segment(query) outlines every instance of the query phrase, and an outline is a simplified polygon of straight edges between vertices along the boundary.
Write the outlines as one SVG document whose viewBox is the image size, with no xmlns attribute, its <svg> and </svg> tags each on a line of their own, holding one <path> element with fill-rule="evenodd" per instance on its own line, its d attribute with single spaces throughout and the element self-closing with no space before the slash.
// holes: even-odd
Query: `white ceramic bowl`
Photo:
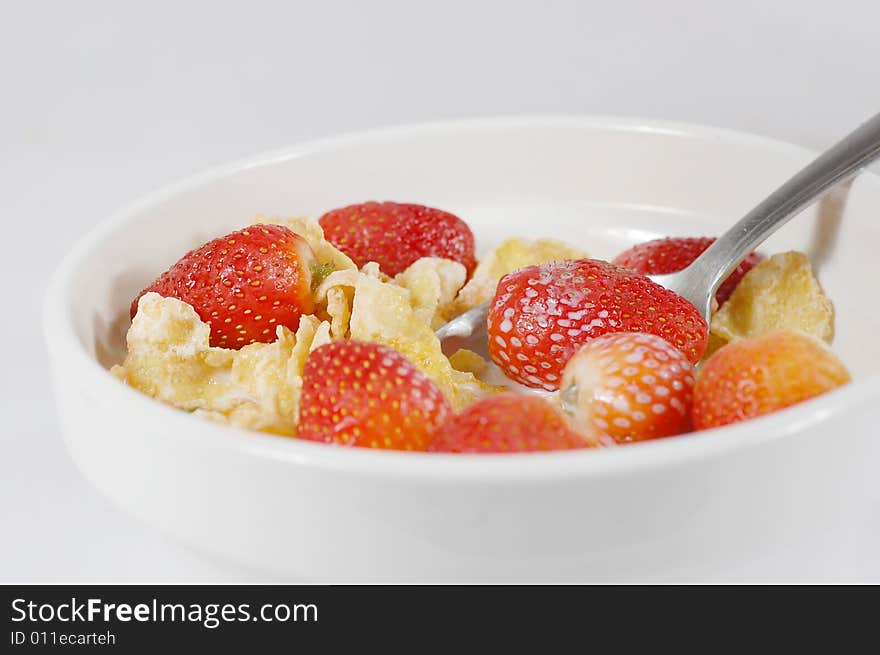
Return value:
<svg viewBox="0 0 880 655">
<path fill-rule="evenodd" d="M 482 251 L 509 235 L 554 236 L 580 243 L 594 256 L 609 257 L 633 242 L 661 235 L 717 234 L 812 157 L 801 148 L 718 129 L 618 119 L 560 117 L 466 121 L 391 129 L 325 140 L 219 168 L 154 194 L 115 216 L 80 241 L 58 268 L 46 298 L 45 329 L 65 442 L 84 475 L 120 506 L 167 533 L 200 549 L 272 572 L 282 579 L 326 581 L 656 581 L 796 579 L 856 579 L 880 524 L 880 442 L 875 428 L 880 415 L 880 322 L 876 282 L 880 277 L 880 179 L 866 173 L 845 193 L 803 213 L 763 247 L 766 253 L 794 247 L 810 252 L 837 311 L 835 349 L 852 369 L 855 383 L 808 403 L 758 420 L 704 433 L 608 450 L 519 455 L 461 456 L 348 449 L 243 431 L 203 421 L 149 399 L 112 378 L 106 368 L 122 358 L 129 302 L 137 292 L 190 247 L 248 223 L 253 214 L 316 215 L 332 207 L 370 199 L 420 202 L 450 210 L 470 222 Z"/>
</svg>

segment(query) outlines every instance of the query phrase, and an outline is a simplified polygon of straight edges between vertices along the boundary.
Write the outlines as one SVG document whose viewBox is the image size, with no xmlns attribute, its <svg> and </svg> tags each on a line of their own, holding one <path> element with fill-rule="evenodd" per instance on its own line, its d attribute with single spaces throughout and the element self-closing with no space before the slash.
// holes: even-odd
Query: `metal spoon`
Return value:
<svg viewBox="0 0 880 655">
<path fill-rule="evenodd" d="M 792 177 L 742 218 L 720 237 L 685 269 L 673 274 L 648 276 L 655 282 L 673 291 L 691 302 L 709 322 L 715 292 L 720 284 L 747 255 L 799 212 L 831 188 L 855 175 L 864 167 L 880 157 L 880 114 L 876 114 Z M 442 344 L 444 352 L 450 353 L 459 348 L 468 348 L 488 358 L 486 320 L 490 303 L 485 303 L 460 315 L 439 328 L 436 333 Z"/>
</svg>

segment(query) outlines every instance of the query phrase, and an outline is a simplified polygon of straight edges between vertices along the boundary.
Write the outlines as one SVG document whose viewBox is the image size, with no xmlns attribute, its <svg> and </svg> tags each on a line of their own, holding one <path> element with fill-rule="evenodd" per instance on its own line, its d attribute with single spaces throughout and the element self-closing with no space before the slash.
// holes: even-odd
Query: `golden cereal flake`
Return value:
<svg viewBox="0 0 880 655">
<path fill-rule="evenodd" d="M 319 304 L 327 302 L 327 297 L 330 289 L 335 288 L 348 288 L 353 289 L 361 275 L 359 271 L 355 269 L 353 270 L 342 270 L 331 272 L 315 290 L 314 295 L 315 302 Z"/>
<path fill-rule="evenodd" d="M 494 392 L 496 388 L 479 381 L 472 373 L 455 370 L 442 352 L 439 341 L 430 326 L 416 316 L 408 290 L 366 275 L 361 275 L 356 284 L 350 326 L 351 339 L 377 342 L 398 350 L 434 381 L 457 411 L 484 396 Z"/>
<path fill-rule="evenodd" d="M 813 272 L 808 257 L 803 253 L 792 251 L 774 255 L 760 263 L 746 274 L 729 299 L 714 315 L 711 322 L 711 334 L 726 342 L 737 339 L 754 337 L 769 332 L 783 330 L 801 331 L 830 343 L 833 332 L 833 308 L 831 302 L 824 294 Z"/>
<path fill-rule="evenodd" d="M 424 257 L 419 259 L 392 280 L 397 285 L 410 291 L 411 306 L 417 318 L 436 330 L 452 317 L 452 303 L 465 281 L 467 272 L 463 265 L 455 261 L 433 257 Z"/>
<path fill-rule="evenodd" d="M 326 321 L 320 321 L 320 322 L 309 345 L 309 353 L 313 352 L 315 349 L 332 341 L 330 324 Z"/>
<path fill-rule="evenodd" d="M 351 306 L 353 302 L 353 289 L 342 286 L 333 286 L 327 290 L 326 297 L 326 311 L 331 320 L 330 327 L 330 333 L 333 339 L 345 339 L 348 333 L 351 314 Z"/>
<path fill-rule="evenodd" d="M 717 335 L 710 330 L 708 337 L 708 341 L 706 350 L 703 356 L 702 361 L 706 360 L 720 348 L 728 343 L 726 339 Z"/>
<path fill-rule="evenodd" d="M 309 217 L 293 217 L 289 218 L 275 217 L 267 217 L 258 214 L 253 221 L 257 224 L 274 224 L 284 226 L 307 240 L 314 251 L 319 264 L 333 270 L 358 269 L 350 258 L 325 239 L 323 230 L 316 219 Z"/>
<path fill-rule="evenodd" d="M 462 289 L 455 302 L 455 313 L 461 313 L 492 299 L 495 293 L 498 281 L 506 274 L 527 266 L 562 260 L 583 258 L 589 256 L 583 250 L 567 243 L 553 239 L 540 239 L 532 240 L 520 238 L 513 238 L 505 241 L 485 255 L 480 261 L 471 279 Z"/>
<path fill-rule="evenodd" d="M 371 261 L 366 263 L 361 269 L 361 272 L 365 275 L 378 279 L 384 282 L 388 282 L 391 278 L 380 270 L 379 264 Z"/>
<path fill-rule="evenodd" d="M 369 263 L 360 271 L 351 269 L 335 271 L 329 274 L 313 293 L 318 313 L 325 314 L 330 321 L 330 333 L 333 339 L 347 339 L 355 286 L 359 278 L 364 275 L 385 281 L 390 279 L 380 272 L 377 265 Z"/>
<path fill-rule="evenodd" d="M 322 344 L 314 345 L 319 327 L 324 323 L 314 316 L 310 315 L 301 317 L 300 322 L 295 337 L 295 343 L 291 352 L 291 356 L 296 368 L 302 371 L 305 365 L 305 361 L 312 350 Z"/>
<path fill-rule="evenodd" d="M 486 373 L 488 366 L 488 362 L 482 357 L 473 351 L 465 349 L 458 349 L 449 359 L 451 366 L 459 371 L 472 373 L 478 377 Z"/>
<path fill-rule="evenodd" d="M 366 264 L 359 272 L 357 269 L 350 269 L 334 271 L 328 275 L 316 289 L 314 293 L 315 302 L 320 303 L 326 302 L 328 293 L 331 288 L 338 287 L 347 287 L 353 290 L 361 276 L 368 276 L 386 283 L 391 279 L 380 271 L 377 264 L 371 262 Z"/>
<path fill-rule="evenodd" d="M 277 339 L 270 343 L 254 343 L 237 350 L 209 346 L 210 328 L 198 316 L 192 306 L 173 298 L 165 298 L 151 292 L 140 298 L 138 311 L 127 334 L 128 353 L 123 364 L 112 369 L 114 375 L 146 394 L 171 405 L 216 420 L 245 428 L 294 436 L 305 358 L 310 350 L 329 340 L 330 325 L 312 316 L 303 316 L 296 335 L 282 325 L 276 328 Z"/>
</svg>

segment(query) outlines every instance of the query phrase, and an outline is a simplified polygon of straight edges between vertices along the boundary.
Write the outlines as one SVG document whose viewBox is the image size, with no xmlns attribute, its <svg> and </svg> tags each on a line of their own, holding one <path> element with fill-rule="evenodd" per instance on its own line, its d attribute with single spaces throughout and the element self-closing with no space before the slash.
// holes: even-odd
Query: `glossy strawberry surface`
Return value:
<svg viewBox="0 0 880 655">
<path fill-rule="evenodd" d="M 563 368 L 581 345 L 596 337 L 615 332 L 645 332 L 659 336 L 680 350 L 693 364 L 702 357 L 707 345 L 707 324 L 695 307 L 676 294 L 654 283 L 642 274 L 601 260 L 579 259 L 527 267 L 511 273 L 500 280 L 487 319 L 490 356 L 508 377 L 527 386 L 558 390 Z"/>
<path fill-rule="evenodd" d="M 507 453 L 561 450 L 587 447 L 591 444 L 573 430 L 565 416 L 545 399 L 507 392 L 485 398 L 467 407 L 459 414 L 451 417 L 441 425 L 428 450 L 436 452 L 475 453 Z"/>
<path fill-rule="evenodd" d="M 466 223 L 451 213 L 419 204 L 388 202 L 366 202 L 336 209 L 325 213 L 319 220 L 327 240 L 351 258 L 359 267 L 371 261 L 377 262 L 384 273 L 390 276 L 397 275 L 421 257 L 439 257 L 461 262 L 470 274 L 476 266 L 473 234 Z"/>
<path fill-rule="evenodd" d="M 296 331 L 301 316 L 313 311 L 312 282 L 316 261 L 314 253 L 306 240 L 283 226 L 266 224 L 251 226 L 212 240 L 188 253 L 139 294 L 130 307 L 131 318 L 136 314 L 139 297 L 151 291 L 166 297 L 173 297 L 189 304 L 211 328 L 210 345 L 237 349 L 254 342 L 270 342 L 276 338 L 276 329 L 280 324 Z"/>
<path fill-rule="evenodd" d="M 436 428 L 452 413 L 449 404 L 438 387 L 425 375 L 416 369 L 402 354 L 386 346 L 374 343 L 340 340 L 321 346 L 309 355 L 304 370 L 298 436 L 305 439 L 343 445 L 402 450 L 426 450 Z"/>
</svg>

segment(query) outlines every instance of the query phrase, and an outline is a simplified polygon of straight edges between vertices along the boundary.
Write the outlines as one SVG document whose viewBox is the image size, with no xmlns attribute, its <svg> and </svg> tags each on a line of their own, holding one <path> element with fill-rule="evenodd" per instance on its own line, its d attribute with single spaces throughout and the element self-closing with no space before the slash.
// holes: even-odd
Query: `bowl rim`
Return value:
<svg viewBox="0 0 880 655">
<path fill-rule="evenodd" d="M 213 180 L 244 171 L 339 149 L 388 139 L 436 133 L 500 129 L 562 127 L 665 134 L 683 138 L 720 139 L 788 153 L 807 158 L 817 154 L 806 148 L 763 136 L 718 127 L 662 120 L 609 116 L 568 115 L 469 118 L 409 124 L 344 133 L 254 155 L 206 169 L 143 196 L 119 210 L 84 234 L 60 261 L 50 279 L 43 302 L 43 331 L 54 378 L 60 377 L 59 362 L 64 361 L 66 369 L 74 370 L 85 388 L 111 399 L 132 416 L 154 411 L 178 437 L 205 448 L 231 449 L 245 455 L 294 463 L 308 468 L 433 481 L 456 479 L 492 481 L 541 480 L 587 476 L 625 475 L 654 468 L 711 458 L 791 436 L 880 397 L 880 374 L 872 375 L 798 405 L 745 422 L 681 436 L 607 448 L 518 454 L 446 454 L 379 450 L 328 445 L 229 426 L 194 417 L 143 394 L 114 378 L 86 349 L 77 336 L 72 314 L 73 300 L 70 295 L 70 282 L 75 271 L 96 251 L 105 238 L 144 210 Z M 867 170 L 858 179 L 880 190 L 880 177 Z"/>
</svg>

